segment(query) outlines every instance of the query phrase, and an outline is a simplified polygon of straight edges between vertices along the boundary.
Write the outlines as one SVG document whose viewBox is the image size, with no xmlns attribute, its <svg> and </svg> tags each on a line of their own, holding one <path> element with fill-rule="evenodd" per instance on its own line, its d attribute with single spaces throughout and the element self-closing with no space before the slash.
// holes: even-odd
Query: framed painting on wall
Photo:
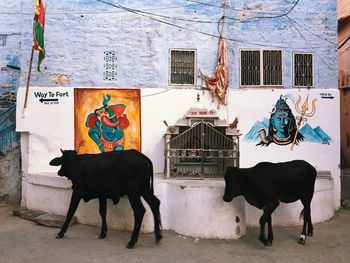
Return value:
<svg viewBox="0 0 350 263">
<path fill-rule="evenodd" d="M 75 148 L 80 154 L 85 153 L 100 153 L 102 152 L 135 149 L 141 151 L 141 116 L 140 93 L 140 89 L 89 88 L 74 88 L 74 114 L 75 136 Z"/>
</svg>

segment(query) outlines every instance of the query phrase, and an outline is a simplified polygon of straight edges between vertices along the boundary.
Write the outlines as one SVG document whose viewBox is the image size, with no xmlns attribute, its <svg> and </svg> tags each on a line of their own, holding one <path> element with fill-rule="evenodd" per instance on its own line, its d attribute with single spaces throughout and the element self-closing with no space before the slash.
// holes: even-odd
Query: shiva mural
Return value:
<svg viewBox="0 0 350 263">
<path fill-rule="evenodd" d="M 125 90 L 109 89 L 75 89 L 75 148 L 80 153 L 93 153 L 122 150 L 132 148 L 140 150 L 141 146 L 140 106 L 139 90 L 135 90 L 129 89 Z"/>
<path fill-rule="evenodd" d="M 266 131 L 262 128 L 258 131 L 260 135 L 261 141 L 256 145 L 264 145 L 268 146 L 272 142 L 279 145 L 285 145 L 289 144 L 293 142 L 294 137 L 296 137 L 295 144 L 297 144 L 304 139 L 303 134 L 297 133 L 297 129 L 296 120 L 291 110 L 286 101 L 288 99 L 283 99 L 281 95 L 272 111 L 270 116 L 268 129 L 268 133 L 266 136 Z"/>
<path fill-rule="evenodd" d="M 301 141 L 306 141 L 327 144 L 332 140 L 319 126 L 313 129 L 307 122 L 307 118 L 312 117 L 316 111 L 316 99 L 312 100 L 311 107 L 309 107 L 308 96 L 306 98 L 304 103 L 300 106 L 301 100 L 301 96 L 298 97 L 294 104 L 292 95 L 287 95 L 283 96 L 281 95 L 275 104 L 270 115 L 269 119 L 265 118 L 261 121 L 256 121 L 250 131 L 245 135 L 244 140 L 249 141 L 258 141 L 257 146 L 268 146 L 272 143 L 283 146 L 287 145 L 291 145 L 291 151 L 295 145 L 299 145 Z M 297 116 L 293 114 L 292 108 L 294 108 Z M 294 107 L 289 106 L 288 102 Z"/>
</svg>

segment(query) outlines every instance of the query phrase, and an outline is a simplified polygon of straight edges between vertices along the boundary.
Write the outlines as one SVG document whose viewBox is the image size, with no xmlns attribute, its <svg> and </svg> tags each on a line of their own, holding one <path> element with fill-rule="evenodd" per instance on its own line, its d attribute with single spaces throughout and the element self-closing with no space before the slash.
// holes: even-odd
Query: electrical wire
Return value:
<svg viewBox="0 0 350 263">
<path fill-rule="evenodd" d="M 296 7 L 300 0 L 297 0 L 291 8 L 286 12 L 278 15 L 272 16 L 259 16 L 253 17 L 250 19 L 269 19 L 278 18 L 286 16 Z"/>
<path fill-rule="evenodd" d="M 297 27 L 295 25 L 291 19 L 287 16 L 286 16 L 292 25 L 299 34 L 304 40 L 306 43 L 314 52 L 320 59 L 328 68 L 331 72 L 333 74 L 336 76 L 336 74 L 334 74 L 335 69 L 332 69 L 328 63 L 322 58 L 315 49 L 307 40 Z"/>
<path fill-rule="evenodd" d="M 134 9 L 119 5 L 116 5 L 106 1 L 100 0 L 95 0 L 97 1 L 117 8 L 121 10 L 120 12 L 129 12 L 161 23 L 181 29 L 208 36 L 218 38 L 220 38 L 220 30 L 218 29 L 221 23 L 231 24 L 223 20 L 226 18 L 239 22 L 253 22 L 259 19 L 270 19 L 283 17 L 288 15 L 296 6 L 300 0 L 297 0 L 290 9 L 286 12 L 282 14 L 274 16 L 261 16 L 253 17 L 243 21 L 239 19 L 234 18 L 226 16 L 221 17 L 218 22 L 201 20 L 194 20 L 190 19 L 178 18 L 162 15 L 156 14 L 149 12 L 141 10 Z M 151 16 L 160 17 L 166 19 L 171 19 L 184 21 L 188 22 L 205 23 L 213 23 L 217 24 L 217 30 L 219 35 L 212 34 L 201 31 L 196 30 L 188 27 L 178 25 L 162 20 L 156 18 Z M 271 46 L 266 44 L 258 43 L 254 43 L 236 39 L 229 38 L 225 37 L 226 40 L 231 41 L 247 44 L 261 46 Z M 197 1 L 187 0 L 188 2 L 192 2 L 196 4 L 202 4 L 218 7 L 214 5 Z M 160 8 L 158 10 L 181 7 L 190 6 L 188 5 L 177 6 Z M 288 17 L 289 20 L 301 27 L 296 21 Z M 82 14 L 85 12 L 80 12 L 78 13 L 64 13 L 67 14 Z M 317 35 L 309 31 L 304 28 L 308 32 L 318 37 Z M 288 48 L 285 46 L 275 46 L 281 48 Z M 119 13 L 117 12 L 105 12 L 108 13 Z M 227 6 L 220 6 L 220 8 L 224 8 Z M 56 12 L 50 14 L 61 14 Z M 150 10 L 157 10 L 158 9 L 149 9 Z M 294 28 L 296 26 L 293 24 Z M 327 40 L 328 42 L 333 43 Z"/>
<path fill-rule="evenodd" d="M 212 4 L 210 4 L 206 2 L 197 1 L 191 0 L 187 0 L 185 1 L 194 3 L 208 6 L 213 7 L 219 8 L 221 9 L 226 8 L 225 6 L 221 6 L 220 4 L 220 6 Z M 245 11 L 241 9 L 229 8 L 230 10 L 239 11 Z"/>
<path fill-rule="evenodd" d="M 162 91 L 158 92 L 157 92 L 150 94 L 140 96 L 142 97 L 148 97 L 155 96 L 160 94 L 165 93 L 171 90 L 173 90 L 173 88 L 168 88 Z"/>
<path fill-rule="evenodd" d="M 122 6 L 127 10 L 124 11 L 129 11 L 131 10 L 136 12 L 139 13 L 147 15 L 151 15 L 152 16 L 164 18 L 173 20 L 177 20 L 189 22 L 204 23 L 219 23 L 215 21 L 201 20 L 197 20 L 181 18 L 167 16 L 153 13 L 140 10 L 133 9 L 126 7 Z M 102 2 L 106 4 L 107 4 L 107 2 L 101 1 L 98 2 Z M 122 7 L 121 5 L 120 7 Z"/>
<path fill-rule="evenodd" d="M 51 15 L 64 14 L 74 14 L 79 15 L 86 14 L 90 14 L 94 15 L 99 14 L 107 14 L 122 13 L 127 11 L 101 11 L 97 12 L 95 11 L 93 12 L 89 11 L 69 12 L 65 11 L 59 12 L 50 12 L 50 10 L 46 10 L 45 16 Z M 180 8 L 187 7 L 196 6 L 199 4 L 187 4 L 183 5 L 172 6 L 156 8 L 144 9 L 148 11 L 167 10 Z M 0 15 L 31 15 L 34 13 L 32 12 L 23 12 L 19 11 L 17 12 L 0 12 Z"/>
<path fill-rule="evenodd" d="M 317 37 L 330 43 L 334 45 L 337 44 L 331 41 L 326 38 L 320 36 L 307 29 L 305 26 L 303 26 L 295 21 L 295 20 L 289 17 L 287 17 L 291 20 L 297 25 L 301 28 L 308 32 L 309 33 Z"/>
<path fill-rule="evenodd" d="M 150 16 L 139 12 L 139 10 L 133 9 L 126 7 L 118 5 L 113 4 L 109 2 L 107 2 L 103 0 L 96 0 L 96 1 L 109 5 L 113 6 L 113 7 L 122 9 L 140 16 L 146 17 L 147 18 L 158 22 L 164 24 L 171 26 L 188 31 L 208 36 L 220 39 L 222 37 L 219 35 L 217 35 L 201 31 L 196 30 L 183 26 L 182 26 L 175 24 L 156 18 Z M 237 39 L 235 39 L 224 37 L 226 40 L 245 44 L 260 46 L 271 47 L 271 45 L 261 43 L 257 43 L 249 42 Z M 276 46 L 276 48 L 287 48 L 287 46 Z"/>
<path fill-rule="evenodd" d="M 285 16 L 289 14 L 296 6 L 299 2 L 301 0 L 297 0 L 290 9 L 286 12 L 278 15 L 272 16 L 259 16 L 250 18 L 250 19 L 254 19 L 259 18 L 257 19 L 272 18 L 276 18 Z M 186 0 L 186 1 L 195 3 L 212 7 L 221 8 L 226 8 L 226 7 L 216 5 L 205 2 L 198 1 L 192 0 Z M 229 8 L 226 9 L 228 9 L 236 11 L 248 11 L 244 9 Z M 228 17 L 226 18 L 234 19 L 236 18 Z M 261 12 L 261 14 L 265 14 L 263 13 L 265 12 Z M 264 13 L 266 14 L 270 14 L 272 13 Z"/>
</svg>

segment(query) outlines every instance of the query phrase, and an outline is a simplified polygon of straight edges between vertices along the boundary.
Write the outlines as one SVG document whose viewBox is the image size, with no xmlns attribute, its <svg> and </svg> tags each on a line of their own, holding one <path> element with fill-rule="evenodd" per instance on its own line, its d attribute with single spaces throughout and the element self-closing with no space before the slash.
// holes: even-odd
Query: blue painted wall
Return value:
<svg viewBox="0 0 350 263">
<path fill-rule="evenodd" d="M 42 65 L 42 73 L 33 72 L 31 85 L 40 86 L 92 86 L 147 87 L 168 87 L 168 56 L 169 48 L 193 48 L 197 50 L 197 67 L 209 75 L 213 74 L 216 65 L 218 37 L 218 22 L 224 13 L 219 1 L 154 0 L 128 1 L 105 0 L 113 5 L 97 1 L 82 0 L 70 1 L 66 0 L 58 1 L 48 0 L 45 33 L 46 57 Z M 278 0 L 256 1 L 252 0 L 226 1 L 225 19 L 224 34 L 227 39 L 228 57 L 230 68 L 230 88 L 235 89 L 239 88 L 239 49 L 244 48 L 279 48 L 283 49 L 284 69 L 283 88 L 292 88 L 292 52 L 310 52 L 314 54 L 315 62 L 315 88 L 337 88 L 337 36 L 336 1 L 328 0 L 313 1 L 299 0 Z M 25 85 L 32 40 L 32 26 L 33 0 L 23 0 L 22 41 L 20 58 L 22 67 L 21 85 Z M 103 82 L 103 53 L 107 50 L 116 50 L 118 58 L 118 80 L 114 82 Z M 197 77 L 197 89 L 201 84 L 201 80 Z M 281 14 L 289 12 L 287 16 Z M 124 7 L 130 8 L 127 12 Z"/>
<path fill-rule="evenodd" d="M 21 1 L 16 1 L 4 0 L 0 2 L 0 78 L 0 112 L 15 104 L 16 100 L 16 93 L 19 83 L 20 71 L 15 69 L 7 67 L 7 65 L 19 67 L 20 63 L 20 51 L 21 29 L 21 16 L 22 12 L 21 5 Z"/>
</svg>

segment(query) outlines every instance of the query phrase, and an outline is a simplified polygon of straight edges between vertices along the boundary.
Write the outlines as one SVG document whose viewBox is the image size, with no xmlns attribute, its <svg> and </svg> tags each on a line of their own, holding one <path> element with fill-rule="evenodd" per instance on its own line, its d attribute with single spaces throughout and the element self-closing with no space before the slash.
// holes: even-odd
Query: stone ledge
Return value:
<svg viewBox="0 0 350 263">
<path fill-rule="evenodd" d="M 70 189 L 72 185 L 70 181 L 67 178 L 58 176 L 57 173 L 30 173 L 25 176 L 25 177 L 28 183 L 32 183 L 30 184 L 45 186 L 59 188 Z"/>
<path fill-rule="evenodd" d="M 53 214 L 49 214 L 43 211 L 39 210 L 30 210 L 22 207 L 18 207 L 13 210 L 13 215 L 19 217 L 23 219 L 32 221 L 40 225 L 42 225 L 50 227 L 55 227 L 60 228 L 63 224 L 66 218 L 66 216 L 59 215 Z M 76 223 L 77 221 L 76 217 L 74 216 L 70 222 L 70 226 Z"/>
</svg>

